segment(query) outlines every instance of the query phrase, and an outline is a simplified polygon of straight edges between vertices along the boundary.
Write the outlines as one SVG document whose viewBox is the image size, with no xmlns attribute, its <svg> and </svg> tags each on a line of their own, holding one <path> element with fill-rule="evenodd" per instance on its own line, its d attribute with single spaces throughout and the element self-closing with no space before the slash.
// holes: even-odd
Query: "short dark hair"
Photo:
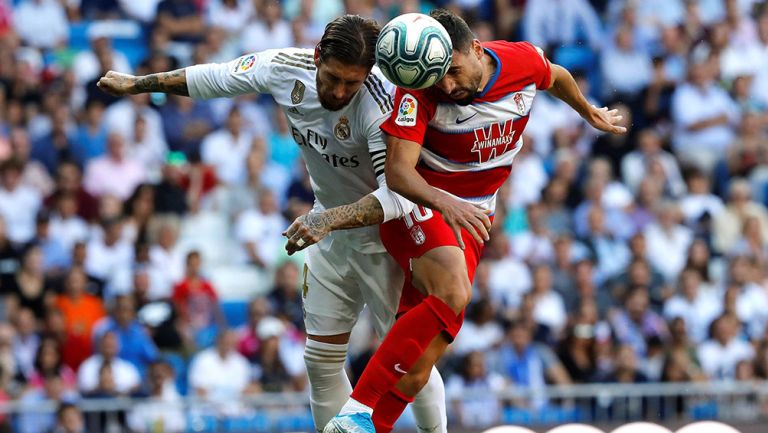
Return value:
<svg viewBox="0 0 768 433">
<path fill-rule="evenodd" d="M 429 15 L 440 23 L 446 30 L 450 37 L 454 50 L 461 52 L 466 52 L 470 49 L 472 42 L 475 38 L 467 23 L 461 17 L 446 9 L 440 9 L 432 10 Z"/>
<path fill-rule="evenodd" d="M 376 21 L 356 15 L 344 15 L 337 18 L 326 25 L 324 33 L 318 45 L 320 60 L 324 61 L 333 58 L 346 65 L 353 65 L 371 68 L 375 63 L 375 47 L 380 32 L 380 28 Z"/>
</svg>

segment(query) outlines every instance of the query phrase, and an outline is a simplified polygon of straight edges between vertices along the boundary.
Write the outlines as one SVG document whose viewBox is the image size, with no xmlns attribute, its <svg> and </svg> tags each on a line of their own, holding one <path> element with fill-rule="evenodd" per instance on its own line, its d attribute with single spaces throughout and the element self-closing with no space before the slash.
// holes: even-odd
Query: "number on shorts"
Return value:
<svg viewBox="0 0 768 433">
<path fill-rule="evenodd" d="M 423 222 L 428 220 L 434 216 L 432 210 L 419 205 L 415 207 L 413 211 L 404 217 L 407 228 L 411 228 L 414 224 L 414 219 L 416 223 L 417 222 Z"/>
</svg>

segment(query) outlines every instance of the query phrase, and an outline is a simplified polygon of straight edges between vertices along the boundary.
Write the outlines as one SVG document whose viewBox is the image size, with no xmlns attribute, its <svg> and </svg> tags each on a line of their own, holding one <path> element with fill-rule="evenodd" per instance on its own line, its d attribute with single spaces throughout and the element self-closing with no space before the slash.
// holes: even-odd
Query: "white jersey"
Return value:
<svg viewBox="0 0 768 433">
<path fill-rule="evenodd" d="M 377 189 L 385 189 L 384 168 L 386 147 L 379 126 L 392 112 L 394 88 L 375 67 L 348 105 L 337 111 L 329 111 L 320 105 L 316 88 L 316 70 L 311 49 L 287 48 L 270 50 L 246 55 L 228 63 L 198 65 L 186 68 L 187 83 L 190 96 L 194 98 L 230 97 L 247 93 L 269 93 L 286 114 L 293 138 L 300 148 L 310 176 L 316 199 L 315 211 L 352 203 Z M 384 252 L 378 233 L 378 226 L 333 232 L 331 236 L 364 253 Z M 399 209 L 394 215 L 385 208 L 387 220 L 407 213 Z"/>
</svg>

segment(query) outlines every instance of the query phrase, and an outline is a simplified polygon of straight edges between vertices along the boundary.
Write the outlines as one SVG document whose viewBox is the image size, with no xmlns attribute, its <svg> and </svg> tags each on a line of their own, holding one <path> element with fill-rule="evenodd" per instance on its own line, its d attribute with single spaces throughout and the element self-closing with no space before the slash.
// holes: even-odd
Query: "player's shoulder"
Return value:
<svg viewBox="0 0 768 433">
<path fill-rule="evenodd" d="M 395 90 L 394 85 L 387 80 L 375 65 L 364 81 L 360 91 L 361 93 L 360 103 L 365 111 L 374 113 L 378 116 L 389 114 L 393 109 L 393 97 Z"/>
<path fill-rule="evenodd" d="M 313 51 L 310 49 L 287 47 L 289 48 L 282 48 L 270 49 L 259 52 L 246 54 L 237 59 L 235 63 L 236 72 L 244 73 L 253 68 L 258 64 L 271 67 L 273 69 L 280 71 L 301 71 L 314 73 L 316 66 L 314 62 Z"/>
<path fill-rule="evenodd" d="M 517 60 L 519 61 L 522 56 L 524 58 L 534 56 L 545 57 L 543 50 L 531 43 L 526 41 L 518 41 L 514 42 L 508 41 L 499 40 L 495 41 L 483 42 L 483 47 L 490 51 L 495 55 L 503 62 L 506 60 L 512 61 Z"/>
</svg>

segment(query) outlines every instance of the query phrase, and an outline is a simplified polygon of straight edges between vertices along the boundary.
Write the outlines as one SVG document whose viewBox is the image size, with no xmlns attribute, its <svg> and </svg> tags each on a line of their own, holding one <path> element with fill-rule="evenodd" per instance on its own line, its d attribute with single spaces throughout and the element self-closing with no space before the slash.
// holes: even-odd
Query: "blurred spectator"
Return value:
<svg viewBox="0 0 768 433">
<path fill-rule="evenodd" d="M 217 323 L 224 323 L 218 303 L 218 296 L 213 286 L 200 273 L 202 261 L 200 252 L 192 251 L 187 254 L 185 276 L 183 280 L 176 284 L 173 290 L 172 300 L 176 309 L 179 313 L 180 318 L 185 333 L 195 336 L 200 332 L 208 333 Z"/>
<path fill-rule="evenodd" d="M 12 153 L 12 158 L 16 159 L 22 166 L 21 173 L 21 184 L 33 188 L 45 197 L 52 192 L 54 185 L 53 181 L 45 166 L 38 161 L 30 159 L 32 149 L 30 140 L 26 129 L 15 127 L 10 130 L 10 142 Z"/>
<path fill-rule="evenodd" d="M 101 71 L 98 57 L 107 56 L 111 57 L 111 65 L 110 69 L 122 73 L 131 73 L 132 69 L 126 56 L 119 51 L 113 49 L 107 27 L 97 24 L 90 27 L 88 31 L 88 37 L 90 41 L 91 50 L 84 50 L 77 54 L 73 60 L 72 69 L 75 75 L 76 82 L 81 85 L 101 76 Z"/>
<path fill-rule="evenodd" d="M 519 260 L 531 265 L 550 263 L 554 260 L 554 250 L 551 239 L 552 237 L 548 231 L 544 219 L 544 207 L 540 204 L 535 202 L 528 205 L 526 209 L 526 215 L 528 230 L 522 232 L 512 237 L 510 241 L 512 248 L 512 255 Z"/>
<path fill-rule="evenodd" d="M 51 376 L 55 376 L 61 379 L 63 388 L 70 391 L 77 391 L 77 377 L 73 369 L 63 363 L 61 353 L 61 347 L 58 341 L 52 336 L 46 336 L 40 340 L 34 362 L 34 370 L 28 378 L 28 386 L 32 389 L 42 389 L 45 384 L 45 378 Z"/>
<path fill-rule="evenodd" d="M 470 304 L 467 313 L 466 319 L 461 329 L 452 345 L 452 351 L 458 356 L 465 356 L 472 352 L 485 352 L 497 348 L 504 337 L 504 332 L 500 324 L 496 321 L 493 304 L 488 299 L 480 299 Z"/>
<path fill-rule="evenodd" d="M 638 356 L 632 345 L 625 344 L 619 346 L 616 350 L 615 355 L 614 370 L 606 377 L 600 380 L 606 382 L 627 383 L 643 383 L 649 380 L 640 370 L 638 366 Z"/>
<path fill-rule="evenodd" d="M 245 161 L 250 150 L 253 137 L 248 131 L 243 130 L 243 120 L 238 106 L 233 106 L 227 117 L 224 127 L 209 134 L 203 140 L 201 146 L 202 161 L 214 167 L 218 179 L 228 185 L 238 185 L 246 182 L 246 168 Z"/>
<path fill-rule="evenodd" d="M 645 228 L 644 233 L 648 248 L 648 257 L 653 267 L 659 271 L 667 281 L 674 281 L 684 266 L 687 258 L 687 253 L 693 239 L 693 234 L 690 229 L 679 223 L 680 216 L 678 206 L 671 202 L 663 202 L 657 207 L 656 212 L 657 221 L 650 224 Z"/>
<path fill-rule="evenodd" d="M 768 295 L 761 283 L 761 273 L 762 269 L 757 267 L 757 262 L 747 257 L 739 256 L 733 258 L 730 263 L 728 290 L 735 291 L 735 313 L 740 321 L 745 325 L 747 335 L 751 338 L 761 338 L 768 322 Z M 727 309 L 727 299 L 725 303 Z"/>
<path fill-rule="evenodd" d="M 157 348 L 144 327 L 136 319 L 136 309 L 133 297 L 126 295 L 119 295 L 114 300 L 111 315 L 103 319 L 94 326 L 93 335 L 94 342 L 100 341 L 105 333 L 114 333 L 118 340 L 119 350 L 118 356 L 132 364 L 142 374 L 150 363 L 154 362 L 159 355 Z"/>
<path fill-rule="evenodd" d="M 564 341 L 558 346 L 558 356 L 563 366 L 571 379 L 576 383 L 590 383 L 594 378 L 597 373 L 597 363 L 596 332 L 595 325 L 586 320 L 581 319 L 566 329 Z"/>
<path fill-rule="evenodd" d="M 106 152 L 108 131 L 103 122 L 105 106 L 103 102 L 97 99 L 86 100 L 84 120 L 79 125 L 73 145 L 73 152 L 75 158 L 81 166 L 85 166 L 88 161 L 94 158 L 101 156 Z"/>
<path fill-rule="evenodd" d="M 681 316 L 670 321 L 669 325 L 671 338 L 671 344 L 667 351 L 666 358 L 662 367 L 661 381 L 668 382 L 701 381 L 707 379 L 701 370 L 695 345 L 689 340 L 685 321 Z"/>
<path fill-rule="evenodd" d="M 194 3 L 184 0 L 163 0 L 159 2 L 157 9 L 157 31 L 168 35 L 172 40 L 180 42 L 197 42 L 201 40 L 205 31 L 205 24 Z"/>
<path fill-rule="evenodd" d="M 565 45 L 574 45 L 585 42 L 593 48 L 598 48 L 602 43 L 603 33 L 602 26 L 596 13 L 588 1 L 584 0 L 573 0 L 569 1 L 555 0 L 543 0 L 532 2 L 526 2 L 523 18 L 524 39 L 543 48 Z"/>
<path fill-rule="evenodd" d="M 257 52 L 273 48 L 280 48 L 293 46 L 293 40 L 291 27 L 289 23 L 282 18 L 282 11 L 281 2 L 274 0 L 266 0 L 259 3 L 256 15 L 258 19 L 252 20 L 246 25 L 241 34 L 241 52 Z"/>
<path fill-rule="evenodd" d="M 69 194 L 74 197 L 76 204 L 75 206 L 77 215 L 87 222 L 95 221 L 98 213 L 98 200 L 86 191 L 81 185 L 82 175 L 80 168 L 75 164 L 71 162 L 63 161 L 59 165 L 56 171 L 56 192 L 51 196 L 47 197 L 44 204 L 49 208 L 53 207 L 56 197 L 61 194 Z"/>
<path fill-rule="evenodd" d="M 50 228 L 50 223 L 51 217 L 48 211 L 43 210 L 39 212 L 36 218 L 36 227 L 35 234 L 30 243 L 40 247 L 43 257 L 43 270 L 48 277 L 55 278 L 59 277 L 64 273 L 65 269 L 71 265 L 71 252 L 67 250 L 59 239 L 51 235 Z"/>
<path fill-rule="evenodd" d="M 738 240 L 745 222 L 750 217 L 755 217 L 759 222 L 763 233 L 768 233 L 768 212 L 765 207 L 751 200 L 751 188 L 748 182 L 742 179 L 733 179 L 730 184 L 729 195 L 725 210 L 714 219 L 712 232 L 713 238 L 713 246 L 716 251 L 723 253 L 731 251 Z"/>
<path fill-rule="evenodd" d="M 726 208 L 720 198 L 710 192 L 711 188 L 710 182 L 707 176 L 699 170 L 693 168 L 687 172 L 686 178 L 688 193 L 681 198 L 680 207 L 684 218 L 684 222 L 690 227 L 698 227 L 703 219 L 709 221 L 717 216 Z"/>
<path fill-rule="evenodd" d="M 206 13 L 206 24 L 211 27 L 225 29 L 229 35 L 234 36 L 239 34 L 243 29 L 248 21 L 254 13 L 253 9 L 254 2 L 247 0 L 213 0 L 208 3 Z"/>
<path fill-rule="evenodd" d="M 15 6 L 13 17 L 15 31 L 25 43 L 37 48 L 48 49 L 63 48 L 69 36 L 69 26 L 65 11 L 61 3 L 55 0 L 23 0 Z"/>
<path fill-rule="evenodd" d="M 663 314 L 666 319 L 671 321 L 677 318 L 682 318 L 689 333 L 690 340 L 698 344 L 706 339 L 711 322 L 722 313 L 722 300 L 710 292 L 702 289 L 702 278 L 698 271 L 692 268 L 684 268 L 680 275 L 679 292 L 664 303 Z"/>
<path fill-rule="evenodd" d="M 31 310 L 27 308 L 21 308 L 16 315 L 15 328 L 17 332 L 13 338 L 13 351 L 18 372 L 25 380 L 33 375 L 35 368 L 35 359 L 39 349 L 41 339 L 38 333 L 36 318 Z"/>
<path fill-rule="evenodd" d="M 272 266 L 277 258 L 276 252 L 280 251 L 283 241 L 282 232 L 288 227 L 288 223 L 281 214 L 273 192 L 269 190 L 261 190 L 258 199 L 258 209 L 248 209 L 237 218 L 235 233 L 244 250 L 246 261 L 261 268 Z"/>
<path fill-rule="evenodd" d="M 553 282 L 551 268 L 547 265 L 540 265 L 534 267 L 532 272 L 533 276 L 533 282 L 530 294 L 534 305 L 533 316 L 537 323 L 543 324 L 550 328 L 554 335 L 559 336 L 566 324 L 567 318 L 567 314 L 564 302 L 560 294 L 552 289 Z"/>
<path fill-rule="evenodd" d="M 102 333 L 99 343 L 99 351 L 84 361 L 78 371 L 78 387 L 82 393 L 103 392 L 115 395 L 127 395 L 139 388 L 141 377 L 135 366 L 126 360 L 118 356 L 120 340 L 117 334 L 110 331 Z"/>
<path fill-rule="evenodd" d="M 59 406 L 56 415 L 56 424 L 51 433 L 90 433 L 86 428 L 83 415 L 75 404 L 65 403 Z"/>
<path fill-rule="evenodd" d="M 127 421 L 129 428 L 136 433 L 153 433 L 158 426 L 162 426 L 162 431 L 170 433 L 183 433 L 186 428 L 186 419 L 182 409 L 182 402 L 178 393 L 175 388 L 173 368 L 167 363 L 163 361 L 156 361 L 149 366 L 147 378 L 147 391 L 139 395 L 149 400 L 136 404 L 128 414 Z"/>
<path fill-rule="evenodd" d="M 20 252 L 16 244 L 11 241 L 7 235 L 7 226 L 4 217 L 0 216 L 0 290 L 3 284 L 6 284 L 6 280 L 12 277 L 18 269 L 20 265 Z"/>
<path fill-rule="evenodd" d="M 87 164 L 83 181 L 84 188 L 90 193 L 97 197 L 108 195 L 113 195 L 122 200 L 128 199 L 135 189 L 146 177 L 146 170 L 137 160 L 126 157 L 125 139 L 120 133 L 114 132 L 107 135 L 107 151 L 106 155 L 93 159 Z"/>
<path fill-rule="evenodd" d="M 661 316 L 649 309 L 649 296 L 646 288 L 641 287 L 632 289 L 626 296 L 623 308 L 614 312 L 609 317 L 615 337 L 619 344 L 631 346 L 639 358 L 645 358 L 647 354 L 647 340 L 654 336 L 666 342 L 668 336 L 668 330 L 665 322 Z"/>
<path fill-rule="evenodd" d="M 257 332 L 258 326 L 262 319 L 266 317 L 270 317 L 271 309 L 271 304 L 264 298 L 258 297 L 249 302 L 248 307 L 248 319 L 246 324 L 237 329 L 238 337 L 237 351 L 250 360 L 255 359 L 260 350 L 261 342 Z"/>
<path fill-rule="evenodd" d="M 275 284 L 268 296 L 272 311 L 276 312 L 278 316 L 282 316 L 297 329 L 304 330 L 303 311 L 303 305 L 299 269 L 296 263 L 287 260 L 280 263 L 275 272 Z"/>
<path fill-rule="evenodd" d="M 101 299 L 86 293 L 87 277 L 85 273 L 81 268 L 73 267 L 69 271 L 65 278 L 64 285 L 64 294 L 57 296 L 55 303 L 56 308 L 62 313 L 66 335 L 66 344 L 71 357 L 65 361 L 75 370 L 92 352 L 92 327 L 106 314 Z"/>
<path fill-rule="evenodd" d="M 19 161 L 12 159 L 0 163 L 0 215 L 5 221 L 9 239 L 14 242 L 24 243 L 30 240 L 34 234 L 35 217 L 41 205 L 42 199 L 40 192 L 28 186 L 21 184 L 21 177 L 23 167 Z"/>
<path fill-rule="evenodd" d="M 169 152 L 161 169 L 161 179 L 155 186 L 155 212 L 162 214 L 168 214 L 183 215 L 189 208 L 196 212 L 199 208 L 199 204 L 203 193 L 208 191 L 214 187 L 217 182 L 211 168 L 208 173 L 198 169 L 191 164 L 187 165 L 187 159 L 182 152 Z"/>
<path fill-rule="evenodd" d="M 115 281 L 115 277 L 128 273 L 133 259 L 133 249 L 130 244 L 122 235 L 122 222 L 114 217 L 101 222 L 102 233 L 100 235 L 92 236 L 86 248 L 85 272 L 109 284 Z"/>
<path fill-rule="evenodd" d="M 289 171 L 293 171 L 296 166 L 299 159 L 300 151 L 298 147 L 294 145 L 295 142 L 291 134 L 285 113 L 280 109 L 275 109 L 273 113 L 275 125 L 267 137 L 267 146 L 270 150 L 269 154 L 271 161 L 275 162 Z"/>
<path fill-rule="evenodd" d="M 55 427 L 57 421 L 56 414 L 49 411 L 40 410 L 39 406 L 48 399 L 57 402 L 70 403 L 74 403 L 78 397 L 76 393 L 70 390 L 64 388 L 61 378 L 52 374 L 44 377 L 42 388 L 31 390 L 23 395 L 20 400 L 20 404 L 23 412 L 19 416 L 17 422 L 18 433 L 47 433 Z"/>
<path fill-rule="evenodd" d="M 488 296 L 493 303 L 501 308 L 518 308 L 523 293 L 530 291 L 531 283 L 531 272 L 524 262 L 511 254 L 511 244 L 509 239 L 502 231 L 495 232 L 486 246 L 484 259 L 480 262 L 487 265 L 487 283 L 489 292 Z"/>
<path fill-rule="evenodd" d="M 161 279 L 156 285 L 152 295 L 154 299 L 161 298 L 166 299 L 171 297 L 174 285 L 184 278 L 184 264 L 185 258 L 178 244 L 178 237 L 179 225 L 176 219 L 167 219 L 160 222 L 157 234 L 157 242 L 149 248 L 150 270 Z"/>
<path fill-rule="evenodd" d="M 704 373 L 711 379 L 733 379 L 735 375 L 735 368 L 739 361 L 753 359 L 755 354 L 752 345 L 738 338 L 738 323 L 732 316 L 724 315 L 716 319 L 712 324 L 709 338 L 698 347 L 698 356 L 701 362 Z"/>
<path fill-rule="evenodd" d="M 56 169 L 64 160 L 77 158 L 75 152 L 77 149 L 72 146 L 76 132 L 72 118 L 72 114 L 70 108 L 65 105 L 53 107 L 50 116 L 50 121 L 47 117 L 41 116 L 44 121 L 37 135 L 32 133 L 36 131 L 30 127 L 30 137 L 33 141 L 31 153 L 31 158 L 42 163 L 50 173 L 54 173 Z"/>
<path fill-rule="evenodd" d="M 693 164 L 706 172 L 711 172 L 716 160 L 725 152 L 734 139 L 734 135 L 731 126 L 738 121 L 737 107 L 726 92 L 715 84 L 715 68 L 708 47 L 700 45 L 693 51 L 689 67 L 689 82 L 679 85 L 672 99 L 672 115 L 675 125 L 673 140 L 673 148 L 681 161 Z"/>
<path fill-rule="evenodd" d="M 641 182 L 654 172 L 652 167 L 655 163 L 660 165 L 658 172 L 665 176 L 661 179 L 655 179 L 663 184 L 665 194 L 674 197 L 679 197 L 685 190 L 685 185 L 674 155 L 662 149 L 662 142 L 659 133 L 651 129 L 644 129 L 637 134 L 637 143 L 638 149 L 627 154 L 621 161 L 621 173 L 623 181 L 630 190 L 637 193 Z"/>
<path fill-rule="evenodd" d="M 460 363 L 461 369 L 460 374 L 451 376 L 447 382 L 445 391 L 447 396 L 453 399 L 452 413 L 457 414 L 463 426 L 478 428 L 487 427 L 498 423 L 501 416 L 501 402 L 494 396 L 507 387 L 507 382 L 503 376 L 487 370 L 485 357 L 483 351 L 473 351 L 463 356 Z"/>
<path fill-rule="evenodd" d="M 626 102 L 632 102 L 641 90 L 650 82 L 652 74 L 651 60 L 648 54 L 642 51 L 635 42 L 631 28 L 625 25 L 619 28 L 615 36 L 615 46 L 606 47 L 602 55 L 602 73 L 604 78 L 605 94 L 609 99 L 614 98 L 622 99 Z"/>
<path fill-rule="evenodd" d="M 14 300 L 14 305 L 21 307 L 30 309 L 38 319 L 42 318 L 48 305 L 50 304 L 52 294 L 51 281 L 46 278 L 43 267 L 43 256 L 41 248 L 37 245 L 31 244 L 24 249 L 21 256 L 21 264 L 17 271 L 12 278 L 9 278 L 4 282 L 2 291 Z"/>
<path fill-rule="evenodd" d="M 123 98 L 108 107 L 104 114 L 104 123 L 109 133 L 120 133 L 127 142 L 139 141 L 134 136 L 136 131 L 137 119 L 142 117 L 146 122 L 146 130 L 147 140 L 158 142 L 166 143 L 163 126 L 163 119 L 157 111 L 149 106 L 150 94 L 144 93 Z M 137 71 L 137 73 L 145 73 L 148 71 Z"/>
<path fill-rule="evenodd" d="M 224 330 L 217 335 L 215 346 L 204 350 L 195 355 L 191 362 L 189 372 L 189 382 L 196 395 L 214 401 L 231 405 L 232 401 L 244 395 L 258 390 L 251 381 L 251 370 L 247 360 L 236 351 L 237 337 L 232 330 Z"/>
<path fill-rule="evenodd" d="M 95 387 L 82 393 L 83 397 L 96 400 L 113 399 L 124 396 L 129 393 L 118 388 L 117 377 L 118 372 L 125 374 L 120 366 L 116 366 L 110 361 L 104 361 L 98 368 L 98 378 Z M 125 413 L 123 410 L 99 409 L 87 413 L 86 418 L 86 423 L 97 431 L 120 431 L 124 429 L 125 425 Z M 81 374 L 85 371 L 89 371 L 93 367 L 86 361 L 81 368 L 79 372 Z M 78 378 L 82 383 L 82 375 Z M 83 391 L 83 386 L 81 382 L 81 391 Z M 89 370 L 85 370 L 86 365 Z"/>
<path fill-rule="evenodd" d="M 499 350 L 497 370 L 500 373 L 509 377 L 514 385 L 531 389 L 534 393 L 530 403 L 533 408 L 540 408 L 546 403 L 546 399 L 539 393 L 547 382 L 559 385 L 564 385 L 571 382 L 566 371 L 555 355 L 549 348 L 538 343 L 532 343 L 532 333 L 530 327 L 519 321 L 512 321 L 505 340 Z"/>
<path fill-rule="evenodd" d="M 609 232 L 606 226 L 609 216 L 599 205 L 595 205 L 589 210 L 588 219 L 588 233 L 582 241 L 590 251 L 596 262 L 599 281 L 604 281 L 618 275 L 628 263 L 630 257 L 628 248 L 625 243 Z"/>
<path fill-rule="evenodd" d="M 541 201 L 541 192 L 546 185 L 548 180 L 548 176 L 545 168 L 543 159 L 535 153 L 530 143 L 526 143 L 528 136 L 524 135 L 523 138 L 524 142 L 515 158 L 515 170 L 510 174 L 511 200 L 507 205 L 526 206 Z"/>
<path fill-rule="evenodd" d="M 183 152 L 188 156 L 201 152 L 201 142 L 214 127 L 212 120 L 213 116 L 207 101 L 201 101 L 182 96 L 170 95 L 168 102 L 160 110 L 165 136 L 170 150 Z M 176 0 L 164 0 L 168 1 L 178 1 Z"/>
</svg>

